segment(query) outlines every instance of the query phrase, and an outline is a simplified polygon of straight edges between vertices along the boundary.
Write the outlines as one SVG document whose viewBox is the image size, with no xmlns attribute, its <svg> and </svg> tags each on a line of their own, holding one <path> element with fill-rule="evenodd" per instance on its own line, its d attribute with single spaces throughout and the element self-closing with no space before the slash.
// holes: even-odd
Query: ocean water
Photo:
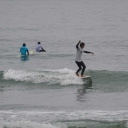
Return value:
<svg viewBox="0 0 128 128">
<path fill-rule="evenodd" d="M 0 0 L 0 128 L 128 128 L 128 51 L 128 0 Z M 79 40 L 85 42 L 85 50 L 94 52 L 94 55 L 83 53 L 82 58 L 87 68 L 84 74 L 91 76 L 91 79 L 83 80 L 75 76 L 75 72 L 78 68 L 75 62 L 76 49 L 75 46 Z M 20 57 L 19 50 L 23 43 L 26 43 L 29 50 L 33 52 L 29 57 L 25 58 Z M 47 51 L 44 53 L 35 53 L 35 47 L 38 41 L 41 41 L 43 48 Z"/>
</svg>

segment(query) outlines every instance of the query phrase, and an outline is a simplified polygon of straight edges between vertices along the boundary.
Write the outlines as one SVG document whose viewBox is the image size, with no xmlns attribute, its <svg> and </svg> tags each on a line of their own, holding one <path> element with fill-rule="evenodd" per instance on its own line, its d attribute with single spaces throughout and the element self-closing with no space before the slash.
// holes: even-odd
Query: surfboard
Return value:
<svg viewBox="0 0 128 128">
<path fill-rule="evenodd" d="M 29 51 L 29 55 L 34 55 L 35 53 L 33 51 Z M 17 56 L 17 57 L 21 57 L 22 55 L 20 54 L 18 55 Z M 28 56 L 27 52 L 26 55 L 27 56 Z M 23 56 L 24 56 L 25 55 L 23 55 Z"/>
<path fill-rule="evenodd" d="M 83 79 L 90 78 L 90 76 L 82 76 L 84 77 L 79 76 L 78 77 Z"/>
<path fill-rule="evenodd" d="M 32 55 L 35 53 L 33 51 L 29 51 L 29 54 Z"/>
</svg>

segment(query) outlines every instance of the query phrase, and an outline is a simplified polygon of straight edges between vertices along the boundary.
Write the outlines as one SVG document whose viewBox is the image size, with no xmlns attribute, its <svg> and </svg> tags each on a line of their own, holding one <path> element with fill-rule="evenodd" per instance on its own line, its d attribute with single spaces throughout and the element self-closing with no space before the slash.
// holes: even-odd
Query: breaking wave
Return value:
<svg viewBox="0 0 128 128">
<path fill-rule="evenodd" d="M 63 85 L 78 84 L 83 84 L 83 81 L 76 76 L 74 71 L 72 70 L 67 69 L 65 68 L 66 69 L 54 70 L 41 70 L 43 71 L 39 70 L 34 71 L 18 70 L 11 69 L 9 70 L 4 72 L 3 77 L 5 80 L 9 80 L 22 81 L 36 83 L 40 83 L 57 84 Z"/>
</svg>

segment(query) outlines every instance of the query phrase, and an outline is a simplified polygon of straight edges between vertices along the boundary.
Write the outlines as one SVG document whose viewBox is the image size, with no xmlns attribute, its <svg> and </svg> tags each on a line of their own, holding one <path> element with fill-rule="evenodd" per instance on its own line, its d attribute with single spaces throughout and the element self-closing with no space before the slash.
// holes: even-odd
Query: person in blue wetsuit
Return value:
<svg viewBox="0 0 128 128">
<path fill-rule="evenodd" d="M 27 48 L 25 43 L 23 43 L 23 45 L 20 49 L 21 55 L 26 55 L 26 51 L 27 52 L 29 56 L 29 53 L 28 48 Z"/>
<path fill-rule="evenodd" d="M 41 45 L 41 43 L 39 41 L 36 46 L 36 52 L 46 52 Z"/>
<path fill-rule="evenodd" d="M 83 42 L 79 41 L 77 45 L 76 46 L 76 51 L 77 49 L 76 54 L 76 60 L 75 61 L 77 65 L 79 68 L 76 72 L 76 75 L 79 76 L 78 72 L 81 70 L 82 70 L 81 75 L 82 78 L 86 67 L 84 63 L 81 58 L 83 51 L 84 53 L 88 53 L 95 54 L 93 52 L 85 51 L 83 49 L 85 45 Z"/>
</svg>

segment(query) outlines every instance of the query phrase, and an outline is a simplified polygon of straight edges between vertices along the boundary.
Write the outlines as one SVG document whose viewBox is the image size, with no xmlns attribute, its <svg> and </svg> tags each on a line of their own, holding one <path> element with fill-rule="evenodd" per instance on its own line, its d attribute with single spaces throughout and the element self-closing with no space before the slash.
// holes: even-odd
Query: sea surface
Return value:
<svg viewBox="0 0 128 128">
<path fill-rule="evenodd" d="M 128 0 L 0 0 L 0 128 L 128 128 Z M 86 44 L 84 50 L 94 52 L 95 55 L 83 53 L 82 58 L 86 66 L 86 70 L 84 74 L 92 77 L 90 79 L 82 80 L 75 75 L 75 71 L 79 68 L 75 65 L 76 47 L 75 47 L 79 40 L 83 41 Z M 31 55 L 24 58 L 20 56 L 19 50 L 23 43 L 26 43 Z M 40 41 L 46 52 L 42 53 L 35 53 L 35 45 Z"/>
</svg>

